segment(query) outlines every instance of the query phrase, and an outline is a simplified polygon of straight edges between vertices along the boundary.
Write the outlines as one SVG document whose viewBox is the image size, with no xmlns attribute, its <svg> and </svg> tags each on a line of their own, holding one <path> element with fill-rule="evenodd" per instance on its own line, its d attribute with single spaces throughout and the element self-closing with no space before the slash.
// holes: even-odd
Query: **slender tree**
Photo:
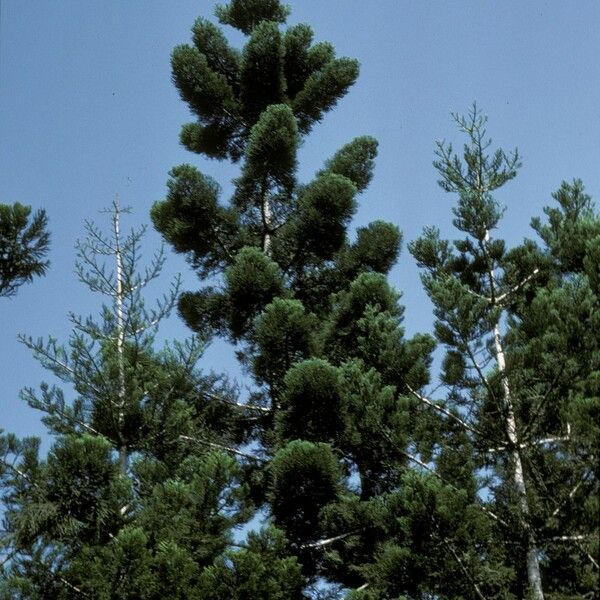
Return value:
<svg viewBox="0 0 600 600">
<path fill-rule="evenodd" d="M 292 558 L 281 558 L 279 549 L 286 543 L 281 533 L 272 529 L 253 534 L 243 551 L 231 556 L 234 527 L 252 516 L 247 488 L 240 484 L 244 469 L 227 451 L 245 436 L 233 411 L 236 396 L 225 382 L 214 376 L 204 376 L 195 368 L 205 343 L 198 337 L 154 351 L 153 342 L 157 323 L 171 311 L 179 282 L 152 310 L 145 307 L 141 290 L 160 273 L 164 258 L 161 250 L 146 269 L 138 271 L 142 229 L 123 235 L 120 222 L 124 211 L 116 201 L 110 210 L 111 232 L 107 237 L 92 222 L 85 225 L 89 237 L 78 245 L 78 276 L 85 285 L 109 299 L 98 320 L 71 315 L 73 331 L 66 348 L 52 338 L 47 341 L 21 337 L 41 363 L 76 392 L 70 401 L 60 387 L 43 384 L 39 393 L 27 388 L 22 396 L 33 407 L 44 412 L 44 421 L 56 439 L 45 459 L 39 457 L 39 440 L 0 437 L 0 471 L 3 493 L 5 529 L 1 538 L 3 551 L 1 597 L 35 599 L 72 598 L 208 598 L 214 579 L 229 575 L 240 589 L 255 590 L 258 598 L 294 598 L 301 583 L 299 568 Z M 269 563 L 274 571 L 259 575 L 258 564 Z"/>
<path fill-rule="evenodd" d="M 47 230 L 47 219 L 45 211 L 39 210 L 31 217 L 31 207 L 16 203 L 12 205 L 0 204 L 0 296 L 7 297 L 15 295 L 17 290 L 22 284 L 32 281 L 34 277 L 44 275 L 50 263 L 45 259 L 49 248 L 50 235 Z"/>
<path fill-rule="evenodd" d="M 436 165 L 442 189 L 459 195 L 453 225 L 466 236 L 452 244 L 440 238 L 438 230 L 428 227 L 422 237 L 411 245 L 411 251 L 425 271 L 422 279 L 435 308 L 437 337 L 447 348 L 442 378 L 450 390 L 445 405 L 461 418 L 453 418 L 468 438 L 474 455 L 471 463 L 478 476 L 486 506 L 498 516 L 498 545 L 505 548 L 506 592 L 519 597 L 587 597 L 597 585 L 597 550 L 598 520 L 593 515 L 598 506 L 597 427 L 589 425 L 598 415 L 598 391 L 591 382 L 600 339 L 597 334 L 598 302 L 595 261 L 600 220 L 580 182 L 563 185 L 555 197 L 560 207 L 546 209 L 548 224 L 536 219 L 532 224 L 543 240 L 541 247 L 530 241 L 509 251 L 503 240 L 492 237 L 504 213 L 492 193 L 515 177 L 520 164 L 519 153 L 491 152 L 485 129 L 486 119 L 474 107 L 467 118 L 455 116 L 457 125 L 467 138 L 462 159 L 453 153 L 452 145 L 438 144 Z M 452 454 L 452 448 L 443 449 L 438 468 L 444 466 L 444 454 Z"/>
</svg>

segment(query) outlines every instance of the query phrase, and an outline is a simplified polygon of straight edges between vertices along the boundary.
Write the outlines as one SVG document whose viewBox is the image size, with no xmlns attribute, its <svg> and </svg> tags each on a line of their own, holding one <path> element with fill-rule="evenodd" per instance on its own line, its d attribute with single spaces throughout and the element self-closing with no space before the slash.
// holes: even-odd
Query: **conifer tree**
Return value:
<svg viewBox="0 0 600 600">
<path fill-rule="evenodd" d="M 297 149 L 306 135 L 345 94 L 358 75 L 357 61 L 337 57 L 331 44 L 314 42 L 309 25 L 284 26 L 289 12 L 278 0 L 233 0 L 215 10 L 218 20 L 248 37 L 241 52 L 231 47 L 220 27 L 199 18 L 192 28 L 193 44 L 178 46 L 172 54 L 173 80 L 195 119 L 182 127 L 180 140 L 191 152 L 240 165 L 232 196 L 226 203 L 215 180 L 188 163 L 171 170 L 167 197 L 152 208 L 152 221 L 168 242 L 211 284 L 179 296 L 179 311 L 197 337 L 155 351 L 154 328 L 175 303 L 178 285 L 152 310 L 146 309 L 140 290 L 161 272 L 161 252 L 141 275 L 137 268 L 141 231 L 122 236 L 118 202 L 111 208 L 112 232 L 108 237 L 88 223 L 89 240 L 79 245 L 79 278 L 92 290 L 109 296 L 99 321 L 72 315 L 73 334 L 67 345 L 22 338 L 45 367 L 74 389 L 72 401 L 55 385 L 22 393 L 27 403 L 41 411 L 55 442 L 44 460 L 37 440 L 0 436 L 0 468 L 5 520 L 0 598 L 206 598 L 212 600 L 332 598 L 359 600 L 593 597 L 598 575 L 598 312 L 600 220 L 580 182 L 562 185 L 555 197 L 558 203 L 532 224 L 542 244 L 528 240 L 510 251 L 492 235 L 503 213 L 492 193 L 515 177 L 520 164 L 519 154 L 489 153 L 484 120 L 476 110 L 456 122 L 467 137 L 462 161 L 447 144 L 437 146 L 442 189 L 459 194 L 454 224 L 466 237 L 451 245 L 433 227 L 409 247 L 424 271 L 423 281 L 435 307 L 437 339 L 447 348 L 442 377 L 449 393 L 442 402 L 425 395 L 434 341 L 429 335 L 404 336 L 401 298 L 386 279 L 400 252 L 400 229 L 380 220 L 349 233 L 358 197 L 371 180 L 378 143 L 371 137 L 358 137 L 339 149 L 307 183 L 297 179 Z M 224 379 L 200 374 L 195 365 L 212 334 L 232 342 L 253 385 L 248 396 L 241 399 Z M 234 531 L 259 512 L 266 526 L 234 538 Z M 107 268 L 97 256 L 110 256 L 114 266 Z"/>
<path fill-rule="evenodd" d="M 74 390 L 71 401 L 60 387 L 43 384 L 39 393 L 27 388 L 22 396 L 33 407 L 44 412 L 44 421 L 55 440 L 46 458 L 39 455 L 39 439 L 17 440 L 13 435 L 0 436 L 0 469 L 5 527 L 2 537 L 1 597 L 45 600 L 63 598 L 149 599 L 210 597 L 214 579 L 223 579 L 225 567 L 230 578 L 260 577 L 254 584 L 259 598 L 294 598 L 302 582 L 294 558 L 279 557 L 284 540 L 280 532 L 267 530 L 254 534 L 243 551 L 231 556 L 233 528 L 249 519 L 251 505 L 246 487 L 241 486 L 242 468 L 226 450 L 245 436 L 233 411 L 236 396 L 223 379 L 203 375 L 195 368 L 206 341 L 198 337 L 154 351 L 154 333 L 160 320 L 168 314 L 176 297 L 178 282 L 153 310 L 145 307 L 141 289 L 158 276 L 165 258 L 160 250 L 145 270 L 137 270 L 143 229 L 122 235 L 121 209 L 116 201 L 110 211 L 112 231 L 107 237 L 92 223 L 86 223 L 88 238 L 78 245 L 77 275 L 86 286 L 108 298 L 99 320 L 71 315 L 74 330 L 65 348 L 52 337 L 45 341 L 21 337 L 42 364 Z M 260 574 L 257 566 L 268 561 L 273 571 Z"/>
<path fill-rule="evenodd" d="M 39 209 L 30 220 L 31 207 L 16 203 L 12 205 L 0 204 L 0 297 L 8 297 L 13 296 L 22 284 L 32 281 L 34 277 L 44 275 L 50 263 L 45 258 L 49 248 L 50 235 L 47 230 L 47 217 L 45 211 Z"/>
<path fill-rule="evenodd" d="M 386 277 L 398 256 L 401 239 L 398 227 L 379 221 L 358 229 L 352 241 L 348 229 L 358 196 L 371 180 L 377 144 L 371 137 L 355 138 L 328 159 L 311 182 L 297 181 L 297 149 L 303 137 L 345 93 L 358 74 L 357 61 L 336 57 L 329 43 L 313 43 L 311 29 L 302 23 L 281 31 L 287 12 L 277 1 L 233 1 L 216 10 L 221 23 L 231 25 L 249 37 L 243 51 L 232 49 L 219 29 L 202 18 L 193 25 L 193 44 L 176 47 L 172 56 L 173 80 L 197 120 L 182 128 L 181 141 L 191 152 L 241 163 L 230 202 L 221 200 L 219 184 L 189 163 L 172 169 L 166 199 L 152 207 L 153 223 L 178 252 L 185 253 L 201 277 L 210 277 L 214 285 L 182 294 L 178 309 L 193 331 L 205 331 L 207 327 L 238 346 L 238 355 L 257 385 L 238 413 L 253 426 L 257 467 L 252 479 L 256 501 L 266 503 L 271 521 L 287 536 L 286 553 L 300 559 L 308 592 L 318 578 L 341 590 L 356 589 L 356 597 L 385 597 L 436 592 L 453 598 L 471 583 L 451 583 L 457 562 L 442 561 L 430 570 L 427 555 L 443 545 L 444 529 L 456 529 L 462 507 L 472 507 L 486 527 L 487 519 L 477 498 L 429 474 L 432 442 L 441 419 L 419 400 L 419 391 L 427 382 L 433 339 L 422 334 L 406 340 L 402 326 L 403 310 Z M 384 569 L 398 559 L 401 565 L 393 581 L 385 581 Z M 423 511 L 422 501 L 429 497 L 434 498 Z"/>
<path fill-rule="evenodd" d="M 519 154 L 489 150 L 491 142 L 486 138 L 485 119 L 474 106 L 467 118 L 454 115 L 459 128 L 467 137 L 462 158 L 454 154 L 451 145 L 438 144 L 436 163 L 442 189 L 459 195 L 453 224 L 465 236 L 452 243 L 442 239 L 437 228 L 426 228 L 423 236 L 411 245 L 411 251 L 424 271 L 423 282 L 435 308 L 437 338 L 447 347 L 442 378 L 449 391 L 444 406 L 457 431 L 441 444 L 436 468 L 440 474 L 462 454 L 465 443 L 470 453 L 469 465 L 478 480 L 479 494 L 495 517 L 494 537 L 504 566 L 503 597 L 558 598 L 592 597 L 598 585 L 598 411 L 600 407 L 596 379 L 599 352 L 597 267 L 600 218 L 579 181 L 563 185 L 554 197 L 559 206 L 546 209 L 547 222 L 535 218 L 533 225 L 543 245 L 528 240 L 510 251 L 503 240 L 492 237 L 504 212 L 492 193 L 515 177 L 520 164 Z M 481 593 L 485 582 L 475 579 Z"/>
</svg>

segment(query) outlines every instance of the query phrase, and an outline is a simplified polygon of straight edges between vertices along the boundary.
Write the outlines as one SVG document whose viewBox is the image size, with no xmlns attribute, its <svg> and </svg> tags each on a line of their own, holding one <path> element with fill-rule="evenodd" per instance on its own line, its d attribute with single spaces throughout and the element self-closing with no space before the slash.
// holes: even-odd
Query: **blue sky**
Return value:
<svg viewBox="0 0 600 600">
<path fill-rule="evenodd" d="M 506 186 L 498 198 L 508 207 L 501 234 L 514 243 L 529 233 L 528 223 L 548 202 L 562 180 L 580 177 L 596 199 L 600 191 L 600 36 L 600 5 L 596 2 L 485 1 L 317 0 L 292 0 L 290 23 L 307 22 L 315 29 L 315 39 L 333 42 L 339 55 L 355 56 L 362 63 L 359 82 L 305 142 L 300 153 L 301 176 L 308 179 L 339 146 L 358 135 L 369 134 L 379 139 L 380 151 L 373 182 L 361 199 L 356 225 L 383 218 L 400 226 L 407 241 L 416 238 L 424 225 L 436 224 L 449 235 L 452 198 L 437 187 L 432 161 L 436 138 L 461 142 L 449 117 L 450 111 L 466 112 L 474 99 L 489 118 L 489 134 L 506 149 L 518 146 L 525 163 L 518 178 Z M 20 389 L 50 379 L 16 338 L 19 331 L 34 337 L 51 335 L 65 341 L 70 331 L 67 312 L 90 313 L 98 303 L 73 275 L 74 247 L 85 219 L 103 220 L 97 211 L 110 204 L 116 193 L 135 213 L 124 225 L 148 223 L 151 204 L 164 196 L 168 170 L 183 162 L 191 162 L 221 182 L 226 195 L 237 169 L 187 153 L 178 143 L 179 127 L 191 117 L 170 81 L 169 55 L 174 45 L 190 41 L 190 28 L 196 16 L 212 16 L 212 2 L 183 0 L 177 2 L 114 0 L 0 0 L 0 203 L 20 202 L 48 210 L 52 235 L 51 267 L 48 276 L 22 288 L 14 299 L 0 299 L 0 427 L 22 435 L 43 433 L 38 414 L 17 398 Z M 413 258 L 404 252 L 390 279 L 404 294 L 408 332 L 429 330 L 432 322 L 431 307 L 422 290 Z M 186 289 L 195 289 L 199 284 L 182 258 L 170 252 L 166 272 L 153 291 L 159 293 L 167 288 L 170 275 L 181 271 Z M 236 371 L 231 349 L 217 342 L 206 353 L 203 367 Z M 162 337 L 183 337 L 187 332 L 175 315 L 162 326 Z M 151 227 L 144 246 L 149 256 L 161 241 Z M 241 45 L 242 37 L 229 30 L 233 44 Z"/>
</svg>

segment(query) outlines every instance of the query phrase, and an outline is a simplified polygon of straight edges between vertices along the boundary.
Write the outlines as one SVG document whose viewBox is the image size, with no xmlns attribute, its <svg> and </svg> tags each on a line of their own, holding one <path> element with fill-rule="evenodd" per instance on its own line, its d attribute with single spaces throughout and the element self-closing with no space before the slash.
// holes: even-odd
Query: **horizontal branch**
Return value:
<svg viewBox="0 0 600 600">
<path fill-rule="evenodd" d="M 300 548 L 303 549 L 307 549 L 323 547 L 331 544 L 335 542 L 353 535 L 360 533 L 362 529 L 359 529 L 348 532 L 332 537 L 323 539 L 313 542 L 301 545 Z"/>
<path fill-rule="evenodd" d="M 526 277 L 519 283 L 514 286 L 505 292 L 496 297 L 491 297 L 480 294 L 469 288 L 466 288 L 466 291 L 470 294 L 480 299 L 485 301 L 494 306 L 502 302 L 511 295 L 520 289 L 525 285 L 539 273 L 539 268 L 536 267 L 531 274 Z"/>
<path fill-rule="evenodd" d="M 179 439 L 196 443 L 206 446 L 222 450 L 236 455 L 241 457 L 260 462 L 267 462 L 267 460 L 263 458 L 241 451 L 235 448 L 206 440 L 189 436 L 184 435 L 180 435 Z"/>
<path fill-rule="evenodd" d="M 251 405 L 232 401 L 225 399 L 221 399 L 225 403 L 234 406 L 238 408 L 249 410 L 266 413 L 270 413 L 272 410 L 266 407 L 255 405 Z"/>
<path fill-rule="evenodd" d="M 406 384 L 406 386 L 412 395 L 420 401 L 457 422 L 465 429 L 475 434 L 479 434 L 478 430 L 462 419 L 453 413 L 414 390 L 410 385 Z"/>
<path fill-rule="evenodd" d="M 572 542 L 583 541 L 589 539 L 596 538 L 596 534 L 574 534 L 576 535 L 572 535 L 554 536 L 547 539 L 558 542 Z"/>
<path fill-rule="evenodd" d="M 552 436 L 545 438 L 528 442 L 524 442 L 517 445 L 521 449 L 525 449 L 529 447 L 562 442 L 566 442 L 571 440 L 570 435 L 564 436 Z M 505 451 L 509 449 L 509 447 L 505 445 L 486 450 L 487 453 L 495 453 Z"/>
<path fill-rule="evenodd" d="M 200 392 L 204 397 L 208 399 L 222 402 L 238 408 L 257 411 L 259 412 L 270 413 L 271 409 L 261 406 L 242 403 L 237 402 L 208 392 Z"/>
</svg>

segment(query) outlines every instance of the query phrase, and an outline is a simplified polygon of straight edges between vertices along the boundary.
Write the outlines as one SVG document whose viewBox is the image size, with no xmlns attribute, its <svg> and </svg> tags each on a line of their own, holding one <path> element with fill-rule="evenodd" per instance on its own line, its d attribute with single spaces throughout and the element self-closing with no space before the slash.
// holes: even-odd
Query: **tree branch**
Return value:
<svg viewBox="0 0 600 600">
<path fill-rule="evenodd" d="M 473 366 L 477 372 L 481 382 L 488 392 L 495 403 L 498 404 L 495 393 L 477 360 L 468 342 L 463 339 L 465 346 L 466 351 Z"/>
<path fill-rule="evenodd" d="M 270 413 L 271 409 L 267 407 L 260 406 L 241 403 L 218 396 L 209 392 L 201 392 L 201 395 L 208 399 L 221 402 L 240 408 L 262 412 L 266 413 Z"/>
<path fill-rule="evenodd" d="M 70 421 L 74 424 L 83 427 L 87 431 L 102 438 L 107 439 L 104 435 L 87 423 L 79 419 L 73 415 L 69 415 L 60 409 L 55 405 L 48 405 L 48 414 L 56 413 L 61 417 Z"/>
<path fill-rule="evenodd" d="M 528 442 L 523 442 L 518 444 L 518 448 L 524 449 L 525 448 L 547 444 L 563 442 L 571 440 L 570 435 L 564 436 L 552 436 L 545 438 Z M 485 451 L 488 453 L 495 453 L 505 451 L 510 448 L 507 445 L 489 449 Z"/>
<path fill-rule="evenodd" d="M 305 549 L 318 548 L 326 546 L 340 540 L 359 533 L 363 530 L 358 529 L 328 538 L 323 539 L 313 542 L 301 545 L 300 548 Z"/>
<path fill-rule="evenodd" d="M 523 287 L 527 283 L 536 276 L 539 272 L 539 268 L 537 266 L 530 275 L 526 277 L 519 283 L 514 286 L 510 289 L 499 296 L 495 298 L 495 303 L 498 304 L 502 302 L 506 298 Z"/>
<path fill-rule="evenodd" d="M 19 550 L 15 547 L 12 552 L 8 552 L 5 558 L 1 561 L 0 562 L 0 569 L 9 561 L 16 555 L 18 554 Z"/>
<path fill-rule="evenodd" d="M 478 597 L 482 600 L 486 600 L 486 598 L 481 591 L 480 587 L 463 562 L 460 558 L 453 544 L 445 536 L 441 536 L 442 541 L 444 545 L 448 548 L 461 569 L 466 577 L 471 583 Z"/>
<path fill-rule="evenodd" d="M 565 506 L 569 500 L 571 500 L 577 492 L 580 487 L 585 483 L 587 477 L 585 474 L 580 481 L 573 487 L 567 497 L 562 500 L 556 507 L 554 511 L 552 512 L 551 517 L 552 518 L 556 517 Z"/>
<path fill-rule="evenodd" d="M 575 535 L 571 535 L 555 536 L 548 538 L 552 541 L 559 542 L 563 542 L 582 541 L 596 536 L 592 534 L 577 534 Z"/>
<path fill-rule="evenodd" d="M 32 481 L 31 477 L 9 462 L 4 458 L 0 458 L 0 462 L 7 468 L 9 469 L 19 477 L 34 487 L 39 489 L 40 486 L 34 481 Z"/>
<path fill-rule="evenodd" d="M 587 557 L 595 568 L 599 571 L 600 568 L 598 563 L 594 558 L 583 546 L 580 541 L 576 541 L 575 543 L 582 552 L 586 554 Z"/>
<path fill-rule="evenodd" d="M 241 457 L 260 462 L 268 462 L 266 459 L 244 452 L 232 447 L 227 446 L 199 438 L 195 438 L 190 436 L 180 435 L 179 439 L 196 443 L 210 447 L 222 450 L 237 455 Z"/>
<path fill-rule="evenodd" d="M 413 389 L 410 385 L 406 384 L 407 388 L 414 397 L 425 404 L 433 408 L 439 412 L 459 423 L 462 427 L 471 432 L 477 434 L 481 433 L 479 431 L 465 421 L 460 418 L 456 415 L 446 409 L 442 406 L 434 402 Z"/>
</svg>

